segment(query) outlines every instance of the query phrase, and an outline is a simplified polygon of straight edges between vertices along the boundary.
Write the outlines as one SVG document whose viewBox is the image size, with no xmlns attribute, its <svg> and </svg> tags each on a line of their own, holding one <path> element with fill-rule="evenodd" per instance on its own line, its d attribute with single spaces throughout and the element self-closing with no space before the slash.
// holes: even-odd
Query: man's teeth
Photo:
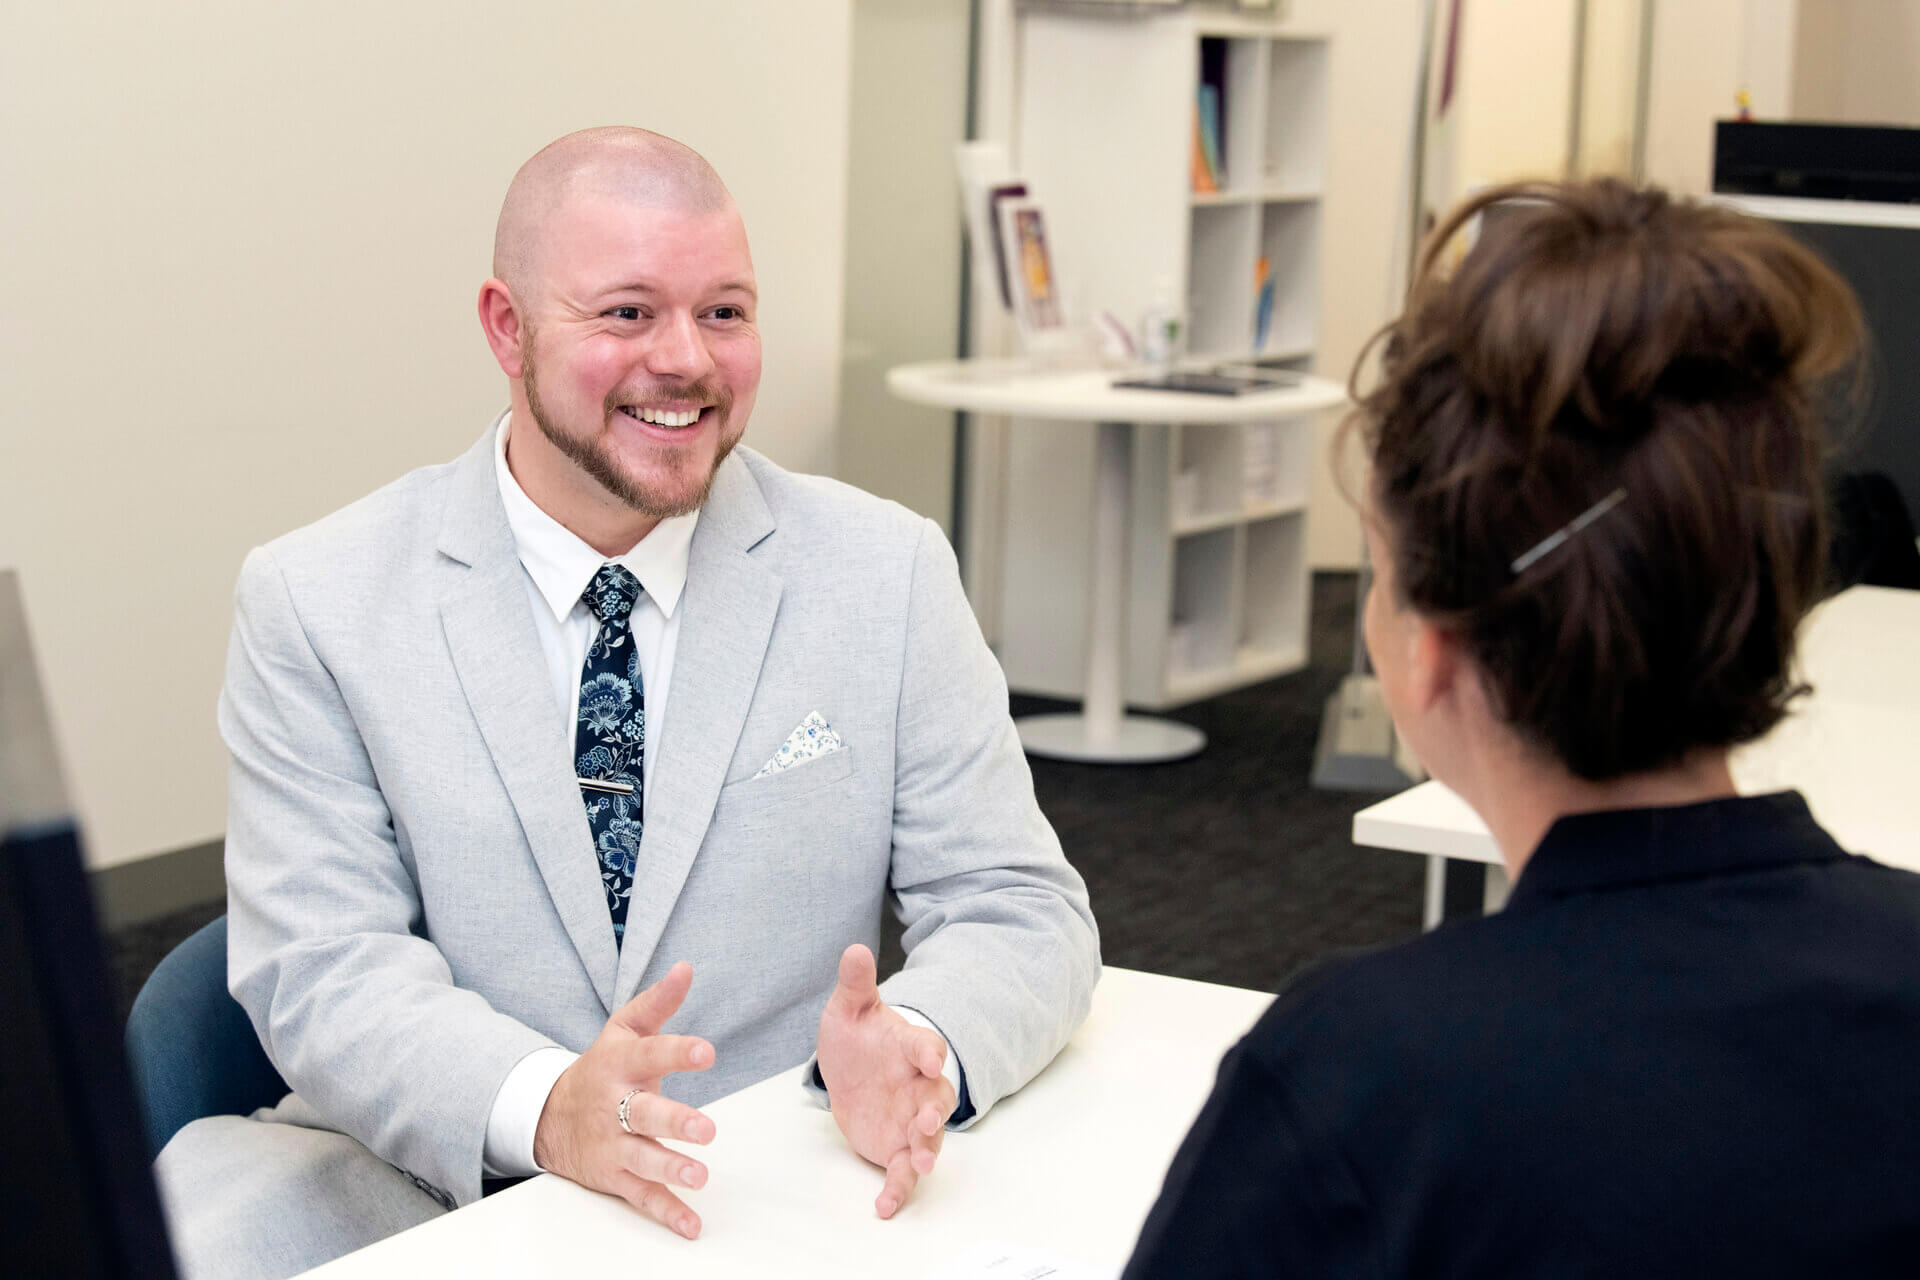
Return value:
<svg viewBox="0 0 1920 1280">
<path fill-rule="evenodd" d="M 626 412 L 647 423 L 669 427 L 684 427 L 692 425 L 703 411 L 698 409 L 678 413 L 648 408 L 637 408 L 627 407 Z"/>
</svg>

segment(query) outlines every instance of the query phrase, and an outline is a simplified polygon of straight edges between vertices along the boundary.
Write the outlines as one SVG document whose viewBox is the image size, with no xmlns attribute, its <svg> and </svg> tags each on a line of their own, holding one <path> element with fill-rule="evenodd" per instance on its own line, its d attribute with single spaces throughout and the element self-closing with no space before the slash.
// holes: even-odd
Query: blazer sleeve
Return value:
<svg viewBox="0 0 1920 1280">
<path fill-rule="evenodd" d="M 486 1124 L 494 1095 L 516 1061 L 553 1041 L 493 1009 L 480 995 L 454 987 L 445 957 L 425 938 L 421 901 L 367 750 L 333 677 L 313 649 L 283 575 L 269 548 L 251 552 L 243 567 L 218 722 L 231 756 L 227 864 L 230 988 L 251 1018 L 266 1051 L 290 1086 L 333 1125 L 456 1204 L 479 1198 Z"/>
<path fill-rule="evenodd" d="M 962 591 L 954 556 L 937 524 L 923 523 L 915 553 L 895 737 L 895 780 L 890 885 L 905 924 L 906 965 L 880 988 L 883 1000 L 920 1011 L 943 1032 L 960 1060 L 976 1119 L 1043 1069 L 1085 1017 L 1100 968 L 1098 937 L 1083 882 L 1064 857 L 1059 841 L 1037 804 L 1028 767 L 1008 710 L 1007 686 Z"/>
</svg>

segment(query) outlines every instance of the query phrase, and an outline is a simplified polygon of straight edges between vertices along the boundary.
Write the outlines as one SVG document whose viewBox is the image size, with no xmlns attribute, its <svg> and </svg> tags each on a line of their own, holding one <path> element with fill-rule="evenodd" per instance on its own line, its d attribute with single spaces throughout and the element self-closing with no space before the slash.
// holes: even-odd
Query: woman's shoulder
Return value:
<svg viewBox="0 0 1920 1280">
<path fill-rule="evenodd" d="M 1401 943 L 1333 954 L 1290 981 L 1246 1038 L 1247 1053 L 1277 1073 L 1297 1079 L 1360 1062 L 1397 1060 L 1408 1069 L 1430 1070 L 1445 1060 L 1478 1061 L 1480 1047 L 1491 1047 L 1515 1003 L 1523 1001 L 1539 950 L 1531 920 L 1501 914 L 1449 924 Z"/>
</svg>

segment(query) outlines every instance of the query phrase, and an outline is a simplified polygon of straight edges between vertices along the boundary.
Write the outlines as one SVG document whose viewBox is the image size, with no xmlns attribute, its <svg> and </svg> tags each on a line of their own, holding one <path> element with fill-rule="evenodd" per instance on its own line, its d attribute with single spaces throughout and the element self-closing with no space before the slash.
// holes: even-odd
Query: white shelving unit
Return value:
<svg viewBox="0 0 1920 1280">
<path fill-rule="evenodd" d="M 1285 21 L 1188 8 L 1173 12 L 1119 15 L 1030 9 L 1021 16 L 1021 82 L 1015 161 L 1047 213 L 1053 252 L 1069 297 L 1132 323 L 1152 303 L 1157 282 L 1170 282 L 1188 315 L 1188 356 L 1203 363 L 1261 355 L 1311 372 L 1319 339 L 1322 197 L 1326 160 L 1329 48 L 1325 36 Z M 1317 415 L 1267 421 L 1135 426 L 1125 697 L 1132 706 L 1162 709 L 1298 669 L 1306 663 L 1309 573 L 1305 534 Z M 1026 692 L 1078 698 L 1086 692 L 1081 636 L 1069 620 L 1086 616 L 1094 442 L 1088 432 L 1017 430 L 1012 433 L 1000 656 L 1013 688 Z M 1223 179 L 1218 193 L 1192 191 L 1190 153 L 1203 58 L 1223 63 Z M 1256 265 L 1268 258 L 1275 294 L 1267 340 L 1255 351 Z"/>
</svg>

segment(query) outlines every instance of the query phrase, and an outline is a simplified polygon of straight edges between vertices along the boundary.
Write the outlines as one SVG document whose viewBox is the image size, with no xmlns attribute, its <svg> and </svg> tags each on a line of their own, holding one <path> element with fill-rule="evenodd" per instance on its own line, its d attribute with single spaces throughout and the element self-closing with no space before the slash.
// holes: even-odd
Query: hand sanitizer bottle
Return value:
<svg viewBox="0 0 1920 1280">
<path fill-rule="evenodd" d="M 1168 371 L 1178 350 L 1182 324 L 1181 316 L 1173 303 L 1173 287 L 1170 277 L 1161 276 L 1155 279 L 1152 301 L 1142 317 L 1141 351 L 1146 363 L 1158 372 Z"/>
</svg>

